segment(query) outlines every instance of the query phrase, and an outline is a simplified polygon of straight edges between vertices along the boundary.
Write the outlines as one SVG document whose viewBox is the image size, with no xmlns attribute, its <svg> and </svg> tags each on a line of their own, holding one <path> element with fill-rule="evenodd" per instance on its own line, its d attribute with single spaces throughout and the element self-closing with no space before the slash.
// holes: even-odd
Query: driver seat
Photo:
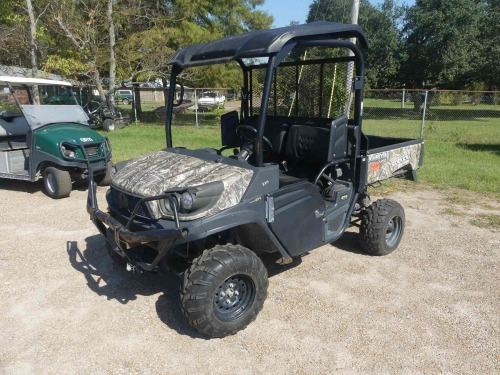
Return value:
<svg viewBox="0 0 500 375">
<path fill-rule="evenodd" d="M 292 125 L 288 131 L 285 152 L 285 158 L 287 170 L 286 173 L 280 175 L 280 187 L 302 180 L 314 181 L 320 171 L 327 163 L 344 161 L 347 153 L 347 116 L 344 115 L 332 121 L 329 127 L 324 127 L 305 125 Z"/>
</svg>

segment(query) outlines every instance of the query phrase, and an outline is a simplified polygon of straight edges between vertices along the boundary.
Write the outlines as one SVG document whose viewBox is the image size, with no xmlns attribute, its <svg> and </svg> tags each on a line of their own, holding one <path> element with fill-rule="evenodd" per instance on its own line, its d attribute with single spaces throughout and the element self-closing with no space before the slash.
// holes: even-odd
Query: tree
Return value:
<svg viewBox="0 0 500 375">
<path fill-rule="evenodd" d="M 406 22 L 404 29 L 407 54 L 407 59 L 403 68 L 403 74 L 407 79 L 407 83 L 418 87 L 428 82 L 443 88 L 464 88 L 476 79 L 480 62 L 481 48 L 480 33 L 484 10 L 484 2 L 479 0 L 417 0 L 407 13 Z M 498 23 L 498 18 L 494 22 Z"/>
<path fill-rule="evenodd" d="M 368 0 L 361 0 L 360 4 L 358 24 L 363 28 L 368 40 L 369 48 L 364 51 L 366 67 L 366 80 L 369 87 L 385 87 L 390 86 L 399 81 L 398 72 L 403 59 L 401 38 L 398 28 L 398 24 L 403 13 L 402 8 L 397 6 L 392 0 L 385 0 L 380 7 L 373 7 Z M 313 0 L 309 12 L 307 22 L 320 21 L 320 20 L 344 23 L 350 23 L 351 2 L 346 0 Z"/>
<path fill-rule="evenodd" d="M 175 50 L 187 45 L 195 43 L 207 42 L 216 38 L 269 27 L 273 20 L 271 16 L 254 8 L 262 4 L 265 0 L 227 0 L 223 2 L 206 0 L 182 0 L 165 2 L 129 0 L 123 3 L 119 11 L 119 18 L 127 20 L 127 24 L 122 24 L 118 30 L 118 35 L 122 35 L 118 43 L 118 61 L 121 68 L 119 72 L 124 80 L 148 79 L 157 76 L 164 76 L 168 69 L 167 64 L 169 58 Z M 195 75 L 186 76 L 192 84 L 203 85 L 221 85 L 228 86 L 227 80 L 232 74 L 220 74 L 220 69 L 208 68 L 198 70 Z"/>
<path fill-rule="evenodd" d="M 83 74 L 88 75 L 96 86 L 102 102 L 106 101 L 104 90 L 101 82 L 100 69 L 103 47 L 106 43 L 107 30 L 105 25 L 106 21 L 103 1 L 97 0 L 82 1 L 76 2 L 69 0 L 51 1 L 51 13 L 60 31 L 71 43 L 76 52 L 76 57 L 84 63 L 79 66 L 86 66 L 87 72 L 73 72 L 76 74 Z M 61 56 L 60 59 L 65 59 L 65 56 Z M 71 58 L 75 57 L 74 53 Z"/>
<path fill-rule="evenodd" d="M 109 77 L 108 92 L 112 93 L 117 81 L 143 81 L 167 75 L 169 57 L 176 49 L 189 44 L 208 41 L 218 37 L 269 27 L 273 17 L 255 8 L 265 0 L 228 0 L 224 1 L 198 0 L 39 0 L 26 0 L 30 13 L 16 0 L 3 0 L 0 18 L 0 35 L 2 39 L 0 61 L 9 65 L 32 66 L 41 65 L 44 69 L 70 77 L 80 79 L 85 77 L 95 84 L 103 101 L 105 97 L 102 77 Z M 221 70 L 206 68 L 189 77 L 193 82 L 227 86 L 234 81 L 235 69 Z M 48 12 L 43 13 L 47 6 Z"/>
<path fill-rule="evenodd" d="M 113 4 L 115 0 L 108 0 L 107 7 L 107 17 L 108 27 L 110 60 L 109 63 L 109 72 L 108 95 L 108 99 L 110 104 L 113 109 L 115 105 L 114 91 L 116 87 L 116 42 L 115 25 L 113 15 Z"/>
<path fill-rule="evenodd" d="M 0 43 L 0 63 L 11 65 L 30 66 L 33 78 L 38 75 L 38 62 L 40 50 L 39 39 L 45 37 L 45 29 L 39 27 L 39 21 L 48 8 L 45 0 L 38 1 L 34 3 L 30 0 L 24 0 L 24 6 L 22 2 L 6 1 L 2 2 L 2 15 L 0 15 L 0 36 L 2 43 Z"/>
<path fill-rule="evenodd" d="M 481 51 L 481 58 L 478 64 L 478 69 L 477 80 L 483 82 L 485 89 L 494 90 L 500 90 L 500 25 L 500 0 L 488 0 L 485 5 L 483 21 L 481 23 L 480 34 L 480 38 L 482 46 Z"/>
</svg>

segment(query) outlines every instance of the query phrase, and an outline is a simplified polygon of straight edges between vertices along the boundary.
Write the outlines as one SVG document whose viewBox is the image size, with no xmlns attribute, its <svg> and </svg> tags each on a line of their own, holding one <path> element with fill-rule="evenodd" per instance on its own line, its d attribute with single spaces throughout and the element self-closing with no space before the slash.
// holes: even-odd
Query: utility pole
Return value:
<svg viewBox="0 0 500 375">
<path fill-rule="evenodd" d="M 351 11 L 351 22 L 352 24 L 356 24 L 358 23 L 359 7 L 359 0 L 353 0 L 353 3 Z"/>
<path fill-rule="evenodd" d="M 348 103 L 345 112 L 348 116 L 351 105 L 352 101 L 352 86 L 354 71 L 354 63 L 350 61 L 347 65 L 346 89 L 349 94 Z M 358 24 L 359 6 L 359 0 L 353 0 L 351 12 L 351 24 Z M 350 50 L 348 50 L 348 57 L 354 56 L 354 53 Z M 351 38 L 350 41 L 355 44 L 357 38 Z"/>
<path fill-rule="evenodd" d="M 37 61 L 38 46 L 36 33 L 38 18 L 35 18 L 34 12 L 33 5 L 31 0 L 26 0 L 27 10 L 30 22 L 30 47 L 31 57 L 31 73 L 32 77 L 36 77 L 38 74 L 38 59 Z M 39 105 L 39 98 L 38 85 L 34 85 L 33 90 L 34 102 Z"/>
</svg>

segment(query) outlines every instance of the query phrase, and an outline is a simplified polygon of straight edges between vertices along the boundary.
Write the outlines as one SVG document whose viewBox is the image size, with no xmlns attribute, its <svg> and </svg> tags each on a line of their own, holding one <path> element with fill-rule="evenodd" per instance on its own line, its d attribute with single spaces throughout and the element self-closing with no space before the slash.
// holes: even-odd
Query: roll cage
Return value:
<svg viewBox="0 0 500 375">
<path fill-rule="evenodd" d="M 354 62 L 355 70 L 354 78 L 353 115 L 349 122 L 349 144 L 347 157 L 354 161 L 366 147 L 367 143 L 361 132 L 363 91 L 365 70 L 363 57 L 361 51 L 352 41 L 343 40 L 347 38 L 357 39 L 360 45 L 366 47 L 367 43 L 363 32 L 358 25 L 325 22 L 316 22 L 308 24 L 292 26 L 268 30 L 261 30 L 220 39 L 206 44 L 193 45 L 178 51 L 171 58 L 168 64 L 173 66 L 170 77 L 170 87 L 176 87 L 178 75 L 186 68 L 223 63 L 234 61 L 240 66 L 243 74 L 243 82 L 240 117 L 244 120 L 252 116 L 254 107 L 250 93 L 252 85 L 252 71 L 256 69 L 266 69 L 256 126 L 257 134 L 254 147 L 255 163 L 258 168 L 264 165 L 263 138 L 273 82 L 277 66 Z M 339 47 L 351 51 L 350 55 L 341 57 L 314 59 L 308 61 L 290 62 L 284 61 L 294 49 L 309 47 Z M 169 90 L 166 118 L 166 133 L 167 147 L 172 147 L 172 119 L 175 95 L 174 90 Z M 352 176 L 357 176 L 360 169 L 358 163 L 353 162 Z M 266 64 L 256 64 L 254 59 L 268 59 Z M 299 113 L 296 107 L 295 114 Z"/>
</svg>

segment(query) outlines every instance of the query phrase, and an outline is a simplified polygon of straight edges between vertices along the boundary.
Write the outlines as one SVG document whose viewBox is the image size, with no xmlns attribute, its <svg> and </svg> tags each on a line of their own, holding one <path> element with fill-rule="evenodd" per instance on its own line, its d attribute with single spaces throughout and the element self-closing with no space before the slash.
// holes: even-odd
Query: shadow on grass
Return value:
<svg viewBox="0 0 500 375">
<path fill-rule="evenodd" d="M 492 152 L 499 156 L 500 156 L 500 144 L 475 144 L 457 143 L 458 147 L 473 151 L 484 152 Z"/>
</svg>

